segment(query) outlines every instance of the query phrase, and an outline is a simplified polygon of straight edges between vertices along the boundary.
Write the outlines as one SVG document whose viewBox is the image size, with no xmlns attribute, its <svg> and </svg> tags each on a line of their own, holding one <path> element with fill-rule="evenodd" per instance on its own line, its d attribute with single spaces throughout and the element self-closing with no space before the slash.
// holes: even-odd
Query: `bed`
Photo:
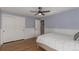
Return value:
<svg viewBox="0 0 79 59">
<path fill-rule="evenodd" d="M 46 34 L 39 36 L 38 37 L 36 41 L 38 46 L 48 51 L 79 51 L 79 41 L 76 41 L 74 40 L 72 35 L 68 35 L 60 33 L 48 33 L 50 34 Z"/>
</svg>

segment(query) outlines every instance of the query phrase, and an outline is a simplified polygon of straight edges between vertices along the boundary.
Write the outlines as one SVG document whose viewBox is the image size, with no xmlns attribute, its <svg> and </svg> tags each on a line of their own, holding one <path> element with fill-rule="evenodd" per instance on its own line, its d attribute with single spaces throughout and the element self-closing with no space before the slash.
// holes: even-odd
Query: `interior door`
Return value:
<svg viewBox="0 0 79 59">
<path fill-rule="evenodd" d="M 36 35 L 40 36 L 39 35 L 41 34 L 40 30 L 41 28 L 40 23 L 41 25 L 40 20 L 36 19 L 35 22 L 35 29 Z"/>
<path fill-rule="evenodd" d="M 14 41 L 19 39 L 23 39 L 24 38 L 24 34 L 25 24 L 25 18 L 23 17 L 11 15 L 5 14 L 2 15 L 2 20 L 1 33 L 1 40 L 3 43 L 11 41 Z"/>
</svg>

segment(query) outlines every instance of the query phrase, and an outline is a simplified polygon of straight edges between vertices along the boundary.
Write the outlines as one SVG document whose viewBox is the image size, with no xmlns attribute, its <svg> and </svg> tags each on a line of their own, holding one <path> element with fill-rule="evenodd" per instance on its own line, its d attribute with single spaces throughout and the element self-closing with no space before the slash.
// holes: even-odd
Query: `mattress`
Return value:
<svg viewBox="0 0 79 59">
<path fill-rule="evenodd" d="M 48 34 L 42 35 L 37 38 L 37 41 L 36 41 L 38 45 L 46 50 L 51 51 L 55 50 L 60 51 L 79 51 L 79 41 L 76 41 L 74 40 L 72 35 L 68 35 L 59 33 L 50 33 Z"/>
</svg>

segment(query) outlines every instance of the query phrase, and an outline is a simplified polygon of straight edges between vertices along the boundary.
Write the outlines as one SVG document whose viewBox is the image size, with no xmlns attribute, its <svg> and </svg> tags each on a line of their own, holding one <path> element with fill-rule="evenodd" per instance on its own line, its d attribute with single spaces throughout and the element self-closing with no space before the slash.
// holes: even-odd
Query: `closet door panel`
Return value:
<svg viewBox="0 0 79 59">
<path fill-rule="evenodd" d="M 2 42 L 6 42 L 13 41 L 20 39 L 23 39 L 24 38 L 24 34 L 25 24 L 25 19 L 26 18 L 17 16 L 4 14 L 2 16 L 2 27 L 1 25 L 2 29 L 1 33 L 2 35 L 1 34 L 2 39 L 1 37 Z"/>
</svg>

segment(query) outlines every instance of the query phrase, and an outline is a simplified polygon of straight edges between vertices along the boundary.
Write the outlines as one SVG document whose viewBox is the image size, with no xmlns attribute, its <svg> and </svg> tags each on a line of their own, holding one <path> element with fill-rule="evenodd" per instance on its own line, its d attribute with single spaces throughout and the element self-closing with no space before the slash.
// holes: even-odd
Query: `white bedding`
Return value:
<svg viewBox="0 0 79 59">
<path fill-rule="evenodd" d="M 51 48 L 53 49 L 51 50 L 55 49 L 59 51 L 79 51 L 79 41 L 74 41 L 72 34 L 71 36 L 69 35 L 58 33 L 52 33 L 48 34 L 42 35 L 37 38 L 37 43 L 40 43 L 45 45 Z M 44 48 L 43 46 L 42 48 Z M 47 48 L 46 50 L 48 50 Z"/>
</svg>

